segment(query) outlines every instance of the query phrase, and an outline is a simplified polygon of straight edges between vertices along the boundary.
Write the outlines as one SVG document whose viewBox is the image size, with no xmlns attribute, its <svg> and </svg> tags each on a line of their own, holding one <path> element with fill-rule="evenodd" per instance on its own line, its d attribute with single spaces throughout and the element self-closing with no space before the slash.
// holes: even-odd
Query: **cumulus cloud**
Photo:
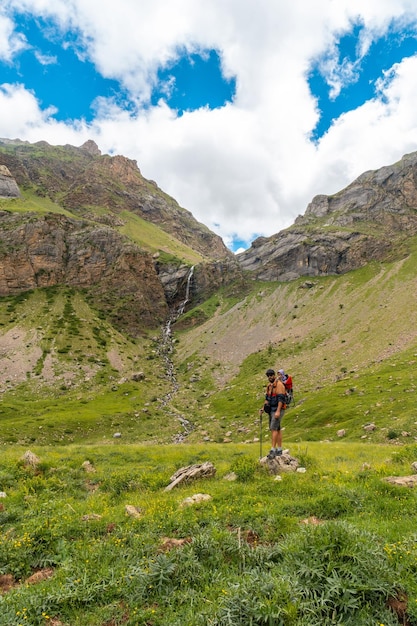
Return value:
<svg viewBox="0 0 417 626">
<path fill-rule="evenodd" d="M 26 90 L 23 83 L 0 87 L 0 136 L 80 145 L 89 137 L 96 141 L 103 152 L 123 154 L 137 161 L 143 175 L 156 181 L 158 185 L 229 243 L 235 238 L 249 242 L 255 235 L 270 235 L 290 225 L 316 193 L 335 193 L 363 171 L 391 163 L 417 147 L 417 111 L 415 107 L 417 84 L 416 57 L 406 59 L 389 69 L 378 82 L 374 97 L 364 104 L 339 116 L 318 143 L 313 143 L 310 136 L 319 118 L 318 102 L 310 91 L 307 76 L 313 62 L 319 62 L 334 98 L 354 79 L 373 41 L 401 25 L 413 28 L 417 20 L 415 0 L 315 0 L 278 3 L 274 0 L 169 0 L 118 0 L 117 7 L 108 0 L 7 0 L 0 18 L 0 58 L 11 61 L 27 43 L 19 33 L 16 15 L 21 12 L 53 21 L 60 32 L 72 31 L 78 46 L 104 77 L 118 80 L 129 94 L 131 107 L 124 109 L 112 99 L 97 98 L 94 121 L 57 122 L 53 109 L 44 110 L 33 92 Z M 162 101 L 151 106 L 150 97 L 158 79 L 158 71 L 186 51 L 191 52 L 217 49 L 225 78 L 236 77 L 236 93 L 233 101 L 213 111 L 205 107 L 179 116 Z M 341 36 L 351 31 L 354 22 L 363 25 L 355 63 L 339 59 L 337 46 Z"/>
</svg>

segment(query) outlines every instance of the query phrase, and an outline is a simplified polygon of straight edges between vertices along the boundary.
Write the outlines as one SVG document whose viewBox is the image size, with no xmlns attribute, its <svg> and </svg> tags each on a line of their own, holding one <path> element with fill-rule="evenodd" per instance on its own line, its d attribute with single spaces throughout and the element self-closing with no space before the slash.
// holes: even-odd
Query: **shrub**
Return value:
<svg viewBox="0 0 417 626">
<path fill-rule="evenodd" d="M 251 457 L 243 456 L 239 457 L 232 463 L 231 470 L 236 474 L 238 481 L 245 482 L 252 480 L 258 467 L 258 463 Z"/>
<path fill-rule="evenodd" d="M 409 463 L 417 461 L 417 445 L 415 444 L 405 446 L 394 453 L 393 458 L 392 457 L 393 462 L 401 464 L 404 463 Z"/>
</svg>

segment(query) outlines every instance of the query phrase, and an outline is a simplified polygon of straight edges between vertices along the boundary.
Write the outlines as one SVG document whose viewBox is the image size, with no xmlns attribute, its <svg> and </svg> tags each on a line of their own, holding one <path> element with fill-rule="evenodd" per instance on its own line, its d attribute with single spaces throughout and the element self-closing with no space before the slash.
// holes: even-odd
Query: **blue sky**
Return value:
<svg viewBox="0 0 417 626">
<path fill-rule="evenodd" d="M 128 94 L 117 80 L 103 77 L 89 58 L 83 58 L 78 46 L 76 33 L 67 30 L 63 39 L 53 21 L 16 14 L 16 32 L 23 35 L 27 42 L 27 47 L 16 56 L 13 63 L 3 62 L 0 66 L 0 82 L 23 83 L 26 88 L 34 92 L 43 108 L 55 107 L 56 111 L 53 115 L 58 120 L 75 120 L 81 118 L 91 122 L 94 117 L 94 102 L 97 96 L 116 99 L 123 107 L 129 106 Z"/>
<path fill-rule="evenodd" d="M 0 136 L 60 144 L 81 145 L 86 139 L 94 139 L 103 153 L 122 154 L 136 160 L 144 176 L 152 179 L 200 221 L 219 234 L 234 251 L 247 247 L 258 235 L 269 236 L 290 225 L 316 193 L 332 194 L 351 182 L 360 172 L 386 165 L 417 148 L 417 10 L 406 0 L 367 1 L 333 0 L 294 0 L 291 6 L 271 0 L 244 0 L 239 6 L 214 0 L 208 6 L 187 0 L 119 0 L 117 12 L 109 0 L 55 0 L 53 4 L 38 0 L 5 0 L 0 7 Z"/>
<path fill-rule="evenodd" d="M 79 45 L 77 33 L 67 31 L 63 39 L 57 30 L 55 23 L 51 20 L 16 14 L 16 32 L 23 35 L 29 45 L 15 59 L 13 64 L 5 62 L 0 64 L 0 83 L 9 82 L 23 82 L 26 88 L 34 91 L 41 104 L 45 108 L 53 106 L 56 110 L 52 115 L 58 120 L 64 121 L 82 118 L 89 122 L 93 121 L 95 114 L 94 102 L 97 96 L 114 99 L 122 108 L 129 109 L 134 106 L 127 91 L 119 81 L 113 79 L 105 78 L 88 58 L 84 58 L 83 52 Z M 221 71 L 219 53 L 214 49 L 191 53 L 179 50 L 178 57 L 173 62 L 158 70 L 156 83 L 152 92 L 150 104 L 155 106 L 161 98 L 180 115 L 185 111 L 193 111 L 202 107 L 213 109 L 232 101 L 235 90 L 235 78 L 225 78 Z"/>
<path fill-rule="evenodd" d="M 340 93 L 332 97 L 325 73 L 321 71 L 320 64 L 326 57 L 317 59 L 312 65 L 308 78 L 308 83 L 312 93 L 317 99 L 320 112 L 320 119 L 312 134 L 313 139 L 317 140 L 328 130 L 333 120 L 339 118 L 341 114 L 361 106 L 376 95 L 377 83 L 394 64 L 400 63 L 403 59 L 417 54 L 417 39 L 415 29 L 397 31 L 394 24 L 391 30 L 371 44 L 370 49 L 362 59 L 359 51 L 360 45 L 360 38 L 365 26 L 360 22 L 352 25 L 351 31 L 341 36 L 337 44 L 338 62 L 340 67 L 347 66 L 351 67 L 352 76 L 346 83 Z"/>
</svg>

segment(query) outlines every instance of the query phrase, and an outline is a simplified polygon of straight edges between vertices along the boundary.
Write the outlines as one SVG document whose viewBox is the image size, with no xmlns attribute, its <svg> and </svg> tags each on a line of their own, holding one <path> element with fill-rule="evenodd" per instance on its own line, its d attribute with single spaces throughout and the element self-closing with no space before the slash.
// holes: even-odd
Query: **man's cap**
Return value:
<svg viewBox="0 0 417 626">
<path fill-rule="evenodd" d="M 266 375 L 268 376 L 271 375 L 275 375 L 275 371 L 273 369 L 269 369 L 266 371 Z"/>
</svg>

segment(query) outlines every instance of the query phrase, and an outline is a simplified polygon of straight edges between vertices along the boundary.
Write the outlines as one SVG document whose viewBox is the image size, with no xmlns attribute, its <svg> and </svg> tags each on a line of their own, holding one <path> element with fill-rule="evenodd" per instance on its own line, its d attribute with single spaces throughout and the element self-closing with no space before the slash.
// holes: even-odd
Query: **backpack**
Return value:
<svg viewBox="0 0 417 626">
<path fill-rule="evenodd" d="M 294 403 L 293 389 L 293 385 L 292 378 L 290 375 L 286 374 L 286 378 L 283 382 L 286 390 L 285 404 L 287 409 L 289 407 L 291 403 Z"/>
</svg>

